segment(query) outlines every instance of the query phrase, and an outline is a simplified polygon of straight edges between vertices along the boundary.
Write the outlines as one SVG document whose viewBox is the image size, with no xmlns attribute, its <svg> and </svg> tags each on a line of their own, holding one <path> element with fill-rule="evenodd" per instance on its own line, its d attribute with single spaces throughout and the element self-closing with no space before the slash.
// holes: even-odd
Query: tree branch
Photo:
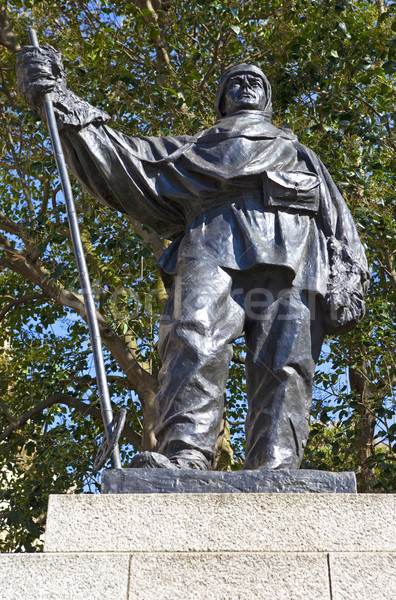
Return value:
<svg viewBox="0 0 396 600">
<path fill-rule="evenodd" d="M 387 454 L 384 458 L 387 460 L 394 461 L 396 461 L 396 454 Z"/>
<path fill-rule="evenodd" d="M 20 237 L 23 241 L 30 244 L 33 240 L 32 236 L 19 224 L 14 222 L 8 217 L 7 217 L 3 211 L 0 211 L 0 229 L 7 232 Z"/>
<path fill-rule="evenodd" d="M 22 190 L 26 200 L 28 208 L 30 218 L 34 226 L 36 224 L 36 220 L 34 207 L 30 190 L 26 180 L 28 179 L 26 173 L 18 159 L 16 149 L 15 151 L 15 146 L 11 131 L 8 131 L 7 134 L 8 145 L 10 149 L 12 156 L 14 160 L 14 167 L 17 173 L 20 180 Z"/>
<path fill-rule="evenodd" d="M 10 423 L 11 424 L 16 425 L 17 423 L 17 418 L 14 416 L 9 407 L 1 398 L 0 401 L 0 407 L 3 411 Z"/>
<path fill-rule="evenodd" d="M 157 36 L 154 41 L 155 45 L 158 63 L 161 65 L 166 64 L 169 70 L 173 70 L 170 59 L 168 53 L 166 49 L 166 44 L 162 34 L 157 13 L 155 11 L 151 0 L 142 0 L 142 6 L 150 12 L 150 16 L 144 17 L 147 24 L 154 26 L 159 32 Z"/>
<path fill-rule="evenodd" d="M 43 294 L 35 293 L 37 294 L 32 294 L 15 299 L 6 305 L 6 307 L 0 311 L 0 322 L 4 318 L 7 313 L 13 308 L 19 305 L 34 301 L 41 300 L 48 300 L 47 296 Z"/>
<path fill-rule="evenodd" d="M 0 4 L 0 44 L 4 46 L 8 49 L 15 53 L 19 52 L 21 48 L 18 42 L 8 17 L 6 11 L 6 7 L 4 4 Z"/>
<path fill-rule="evenodd" d="M 238 364 L 245 365 L 246 363 L 246 362 L 245 358 L 238 354 L 234 352 L 232 358 L 232 362 L 236 363 L 234 364 Z"/>
<path fill-rule="evenodd" d="M 130 382 L 134 391 L 138 394 L 143 404 L 152 402 L 157 388 L 157 379 L 142 368 L 133 353 L 107 322 L 99 311 L 96 312 L 101 337 L 116 361 Z M 88 318 L 84 300 L 82 295 L 66 290 L 63 286 L 57 285 L 50 279 L 50 272 L 41 266 L 37 260 L 31 265 L 21 252 L 14 250 L 9 243 L 8 260 L 0 260 L 0 267 L 7 268 L 21 275 L 42 289 L 49 297 L 59 304 L 73 309 L 88 324 Z"/>
<path fill-rule="evenodd" d="M 366 106 L 382 121 L 383 116 L 380 112 L 375 109 L 372 104 L 371 104 L 365 99 L 361 95 L 357 94 L 350 90 L 351 95 L 362 102 Z M 385 127 L 387 131 L 388 135 L 389 142 L 393 149 L 396 149 L 396 144 L 393 137 L 393 130 L 388 119 L 385 123 Z"/>
<path fill-rule="evenodd" d="M 0 442 L 4 441 L 11 434 L 25 425 L 28 421 L 42 412 L 46 409 L 50 408 L 56 404 L 63 404 L 80 412 L 85 415 L 89 415 L 100 421 L 102 420 L 101 411 L 95 407 L 84 402 L 67 394 L 57 393 L 49 396 L 44 400 L 27 411 L 17 418 L 13 417 L 13 421 L 10 424 L 0 435 Z M 139 451 L 141 440 L 141 436 L 134 431 L 129 425 L 125 425 L 122 436 Z"/>
<path fill-rule="evenodd" d="M 389 278 L 390 283 L 394 292 L 396 293 L 396 270 L 393 266 L 391 258 L 388 252 L 384 251 L 379 251 L 382 256 L 386 265 L 386 269 L 385 270 Z M 382 246 L 385 247 L 387 246 Z"/>
<path fill-rule="evenodd" d="M 169 241 L 165 242 L 154 232 L 150 232 L 143 228 L 141 224 L 134 219 L 129 215 L 127 215 L 128 220 L 131 222 L 136 232 L 143 240 L 145 244 L 149 244 L 151 247 L 157 260 L 159 259 L 166 248 L 170 243 Z"/>
<path fill-rule="evenodd" d="M 376 5 L 378 13 L 379 16 L 383 14 L 384 13 L 386 9 L 385 10 L 384 0 L 376 0 Z"/>
<path fill-rule="evenodd" d="M 221 46 L 221 34 L 219 33 L 216 39 L 216 43 L 212 58 L 212 60 L 202 81 L 198 87 L 198 91 L 201 92 L 204 88 L 209 80 L 212 73 L 216 65 L 218 59 L 220 44 Z"/>
</svg>

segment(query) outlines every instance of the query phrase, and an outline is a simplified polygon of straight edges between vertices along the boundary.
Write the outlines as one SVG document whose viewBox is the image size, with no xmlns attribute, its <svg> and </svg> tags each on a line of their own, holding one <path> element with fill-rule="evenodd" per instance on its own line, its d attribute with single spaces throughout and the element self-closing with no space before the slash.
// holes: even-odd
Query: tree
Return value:
<svg viewBox="0 0 396 600">
<path fill-rule="evenodd" d="M 33 23 L 43 41 L 62 51 L 70 89 L 111 115 L 113 126 L 131 135 L 190 134 L 214 122 L 213 100 L 218 78 L 228 65 L 248 61 L 262 65 L 273 86 L 276 125 L 290 125 L 303 143 L 315 150 L 328 167 L 355 216 L 372 265 L 367 318 L 356 330 L 329 342 L 325 366 L 318 369 L 311 438 L 304 465 L 315 468 L 357 470 L 360 490 L 395 490 L 396 426 L 394 421 L 396 260 L 394 171 L 396 164 L 394 126 L 395 120 L 396 6 L 394 2 L 303 0 L 268 0 L 260 4 L 236 0 L 112 1 L 11 1 L 0 6 L 1 181 L 0 186 L 0 308 L 2 356 L 0 366 L 0 433 L 3 487 L 0 508 L 5 525 L 2 551 L 40 549 L 37 539 L 43 527 L 48 493 L 98 489 L 98 478 L 91 466 L 103 434 L 85 317 L 58 179 L 45 125 L 23 102 L 15 89 L 15 58 L 19 47 L 28 43 L 27 30 Z M 153 407 L 159 364 L 156 348 L 158 317 L 166 295 L 154 263 L 167 243 L 143 227 L 99 206 L 74 180 L 73 189 L 76 198 L 85 252 L 95 291 L 111 396 L 115 407 L 127 406 L 128 418 L 122 441 L 122 464 L 137 450 L 154 448 Z M 239 468 L 243 454 L 242 426 L 245 409 L 243 386 L 243 342 L 236 344 L 227 395 L 227 414 L 232 436 L 223 444 L 219 434 L 219 467 Z"/>
</svg>

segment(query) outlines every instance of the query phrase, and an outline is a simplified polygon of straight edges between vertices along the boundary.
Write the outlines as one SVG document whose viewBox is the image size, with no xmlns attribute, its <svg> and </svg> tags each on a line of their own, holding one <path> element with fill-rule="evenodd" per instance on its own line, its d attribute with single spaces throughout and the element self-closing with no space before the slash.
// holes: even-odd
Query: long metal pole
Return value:
<svg viewBox="0 0 396 600">
<path fill-rule="evenodd" d="M 107 442 L 111 440 L 114 427 L 113 413 L 109 396 L 108 388 L 103 356 L 102 346 L 94 301 L 79 229 L 78 221 L 71 186 L 59 136 L 54 110 L 50 94 L 45 94 L 44 103 L 48 126 L 65 200 L 67 215 L 85 304 L 89 328 L 100 400 L 102 417 L 105 427 L 105 434 Z M 118 443 L 112 453 L 112 468 L 121 468 L 121 464 Z M 39 48 L 37 36 L 34 29 L 29 29 L 29 38 L 32 45 Z"/>
</svg>

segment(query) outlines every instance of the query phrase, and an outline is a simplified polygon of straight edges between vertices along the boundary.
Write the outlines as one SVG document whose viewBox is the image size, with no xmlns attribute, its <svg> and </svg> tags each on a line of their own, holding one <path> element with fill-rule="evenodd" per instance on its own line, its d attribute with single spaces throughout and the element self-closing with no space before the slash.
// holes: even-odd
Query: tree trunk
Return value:
<svg viewBox="0 0 396 600">
<path fill-rule="evenodd" d="M 366 377 L 367 369 L 366 361 L 362 361 L 359 371 L 349 367 L 349 379 L 352 393 L 357 399 L 358 407 L 355 416 L 355 438 L 354 443 L 355 449 L 356 465 L 360 472 L 357 475 L 358 487 L 360 492 L 372 492 L 375 481 L 375 475 L 372 469 L 368 467 L 367 462 L 374 453 L 373 443 L 374 441 L 375 416 L 370 405 L 370 387 Z"/>
</svg>

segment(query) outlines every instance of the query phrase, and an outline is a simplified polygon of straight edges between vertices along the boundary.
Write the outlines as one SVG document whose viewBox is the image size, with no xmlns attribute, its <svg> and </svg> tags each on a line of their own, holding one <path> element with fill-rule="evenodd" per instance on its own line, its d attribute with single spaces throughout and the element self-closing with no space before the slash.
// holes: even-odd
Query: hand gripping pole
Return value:
<svg viewBox="0 0 396 600">
<path fill-rule="evenodd" d="M 105 428 L 105 439 L 94 462 L 95 469 L 99 470 L 105 463 L 111 453 L 113 468 L 121 468 L 118 441 L 125 422 L 126 413 L 125 409 L 121 409 L 114 421 L 113 413 L 110 401 L 104 363 L 101 340 L 94 301 L 83 249 L 71 186 L 62 149 L 50 92 L 44 95 L 44 104 L 48 126 L 64 196 L 68 221 L 85 304 L 96 373 L 102 416 Z M 39 47 L 37 36 L 34 29 L 29 29 L 29 40 L 34 47 Z"/>
</svg>

